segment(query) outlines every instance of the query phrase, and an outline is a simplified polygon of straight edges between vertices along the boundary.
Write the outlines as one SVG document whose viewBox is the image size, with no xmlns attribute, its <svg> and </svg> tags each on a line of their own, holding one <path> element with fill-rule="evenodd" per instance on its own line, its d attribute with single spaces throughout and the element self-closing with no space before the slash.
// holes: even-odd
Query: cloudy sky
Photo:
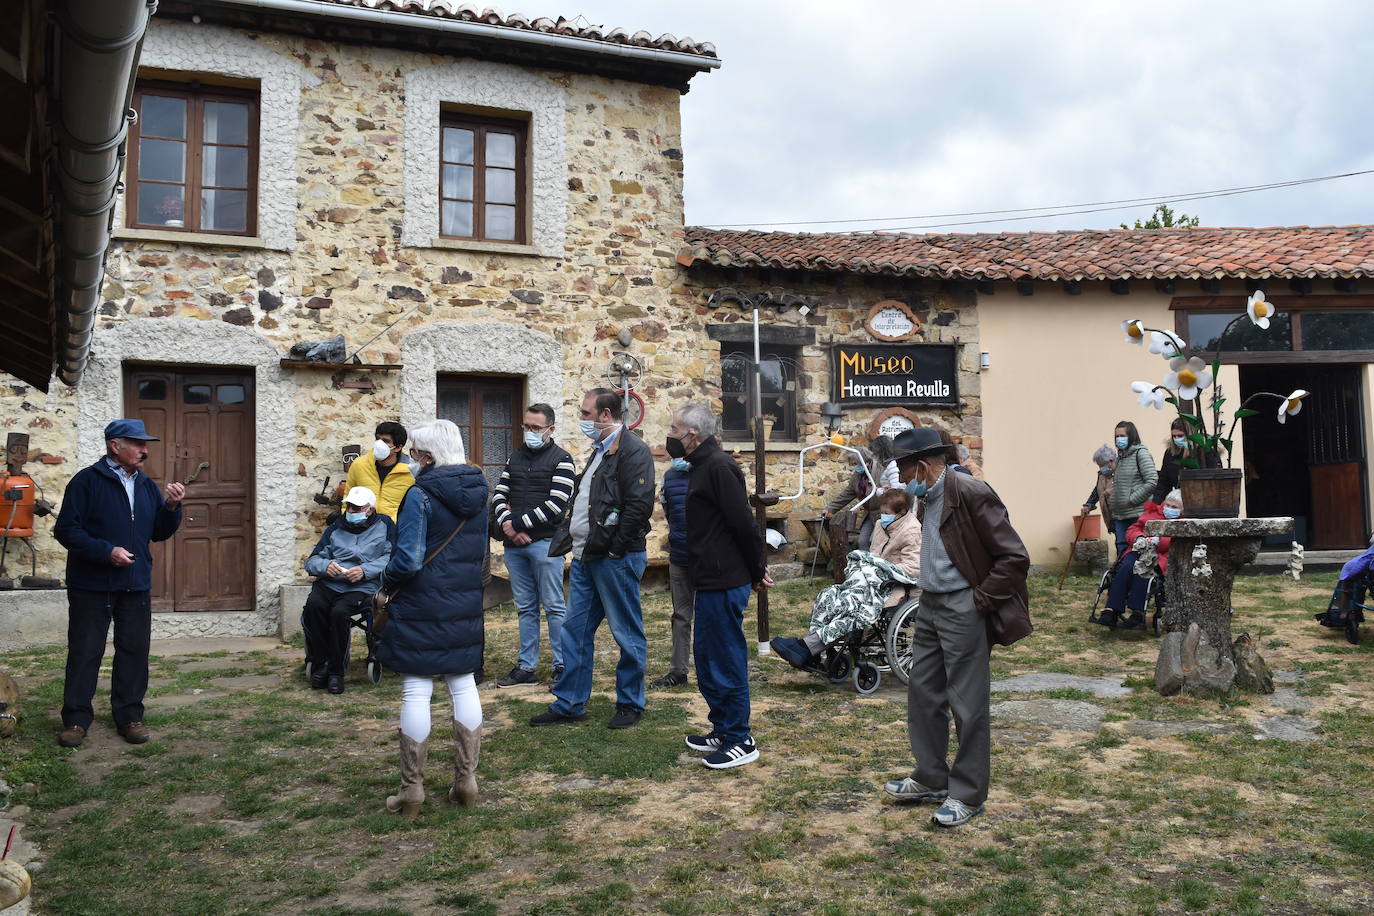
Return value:
<svg viewBox="0 0 1374 916">
<path fill-rule="evenodd" d="M 535 14 L 585 15 L 591 22 L 715 42 L 725 65 L 696 79 L 683 104 L 689 224 L 714 225 L 895 218 L 886 222 L 778 226 L 800 230 L 918 227 L 931 231 L 1109 228 L 1150 214 L 1152 203 L 1117 211 L 1019 219 L 1002 216 L 932 217 L 928 215 L 1043 207 L 1224 189 L 1374 169 L 1374 5 L 1354 0 L 1157 0 L 1148 4 L 1105 0 L 962 0 L 958 2 L 879 0 L 571 0 L 581 6 L 520 11 Z M 1373 174 L 1316 184 L 1177 204 L 1176 208 L 1215 226 L 1374 223 Z M 994 222 L 949 226 L 978 218 Z"/>
</svg>

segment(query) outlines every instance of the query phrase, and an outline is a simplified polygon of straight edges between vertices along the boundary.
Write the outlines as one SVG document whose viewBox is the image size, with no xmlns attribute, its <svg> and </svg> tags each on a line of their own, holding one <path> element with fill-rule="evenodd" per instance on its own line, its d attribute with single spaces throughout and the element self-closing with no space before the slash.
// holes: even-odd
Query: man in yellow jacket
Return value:
<svg viewBox="0 0 1374 916">
<path fill-rule="evenodd" d="M 394 523 L 403 497 L 415 481 L 408 463 L 402 454 L 407 438 L 406 428 L 397 422 L 386 421 L 379 424 L 375 430 L 376 441 L 371 450 L 358 456 L 350 465 L 346 483 L 347 488 L 367 487 L 377 495 L 376 513 L 389 517 Z"/>
</svg>

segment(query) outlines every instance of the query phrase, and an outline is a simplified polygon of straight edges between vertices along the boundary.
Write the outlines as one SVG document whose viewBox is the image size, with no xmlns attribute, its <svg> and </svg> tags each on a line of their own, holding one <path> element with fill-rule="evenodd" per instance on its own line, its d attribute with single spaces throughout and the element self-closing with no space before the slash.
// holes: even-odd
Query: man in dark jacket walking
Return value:
<svg viewBox="0 0 1374 916">
<path fill-rule="evenodd" d="M 555 414 L 552 405 L 537 403 L 527 408 L 523 420 L 524 444 L 512 454 L 493 492 L 492 517 L 502 536 L 505 563 L 519 617 L 520 648 L 516 667 L 496 681 L 500 689 L 534 682 L 540 654 L 540 609 L 542 604 L 546 618 L 555 682 L 563 672 L 562 629 L 566 611 L 563 583 L 563 557 L 549 555 L 550 541 L 564 516 L 573 488 L 575 468 L 571 455 L 553 442 Z"/>
<path fill-rule="evenodd" d="M 647 444 L 623 427 L 621 397 L 608 389 L 598 388 L 586 393 L 580 408 L 580 430 L 596 444 L 585 471 L 575 481 L 571 511 L 563 521 L 549 551 L 557 557 L 572 551 L 569 603 L 563 631 L 564 672 L 552 688 L 556 699 L 547 712 L 531 718 L 530 725 L 542 726 L 583 720 L 591 689 L 595 633 L 604 618 L 621 651 L 616 671 L 616 711 L 608 724 L 611 729 L 635 726 L 643 715 L 646 652 L 639 584 L 647 563 L 646 536 L 650 528 L 655 488 L 654 464 Z"/>
<path fill-rule="evenodd" d="M 688 568 L 695 595 L 696 628 L 694 654 L 698 686 L 709 707 L 710 733 L 686 737 L 688 747 L 707 753 L 702 762 L 712 769 L 734 768 L 757 760 L 759 753 L 750 731 L 750 703 L 748 679 L 748 645 L 743 629 L 743 616 L 752 587 L 767 588 L 774 584 L 764 563 L 762 545 L 748 501 L 743 474 L 735 461 L 722 451 L 714 436 L 718 426 L 714 415 L 706 406 L 692 402 L 674 414 L 665 447 L 671 457 L 685 457 L 691 466 L 686 512 Z"/>
<path fill-rule="evenodd" d="M 68 650 L 59 745 L 75 748 L 82 743 L 94 717 L 92 704 L 106 641 L 113 621 L 114 643 L 110 710 L 119 734 L 130 744 L 143 744 L 151 737 L 143 721 L 151 636 L 151 542 L 169 539 L 179 527 L 184 486 L 175 480 L 162 489 L 141 470 L 148 454 L 147 442 L 160 440 L 148 434 L 141 419 L 118 419 L 105 427 L 106 455 L 78 473 L 68 482 L 54 536 L 69 551 L 66 574 L 69 609 Z"/>
<path fill-rule="evenodd" d="M 669 671 L 649 684 L 655 688 L 672 688 L 687 684 L 687 664 L 692 645 L 692 629 L 694 613 L 694 595 L 688 565 L 686 502 L 690 479 L 690 463 L 683 457 L 673 457 L 670 469 L 665 473 L 660 490 L 660 501 L 663 506 L 669 531 L 669 580 L 672 604 L 671 624 L 672 652 Z"/>
<path fill-rule="evenodd" d="M 921 597 L 915 625 L 908 691 L 908 732 L 917 765 L 910 777 L 886 783 L 885 791 L 899 801 L 940 803 L 931 820 L 943 827 L 959 826 L 982 812 L 990 782 L 989 629 L 994 614 L 1023 618 L 1028 632 L 1027 590 L 1028 556 L 1021 539 L 1011 526 L 1005 505 L 987 484 L 971 476 L 949 472 L 948 447 L 936 430 L 924 427 L 899 433 L 894 442 L 900 479 L 922 503 Z M 960 745 L 952 767 L 947 760 L 950 712 L 954 718 Z"/>
</svg>

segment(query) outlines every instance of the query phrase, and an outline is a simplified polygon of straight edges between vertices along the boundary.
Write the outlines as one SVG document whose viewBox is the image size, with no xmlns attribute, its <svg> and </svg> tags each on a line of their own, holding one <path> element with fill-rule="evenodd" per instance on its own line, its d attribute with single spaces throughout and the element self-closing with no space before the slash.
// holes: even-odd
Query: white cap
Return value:
<svg viewBox="0 0 1374 916">
<path fill-rule="evenodd" d="M 343 502 L 356 506 L 376 506 L 376 497 L 374 493 L 370 488 L 362 486 L 356 486 L 349 490 Z"/>
<path fill-rule="evenodd" d="M 775 550 L 779 549 L 784 544 L 788 542 L 782 531 L 772 528 L 768 528 L 765 534 L 765 539 L 769 547 Z"/>
</svg>

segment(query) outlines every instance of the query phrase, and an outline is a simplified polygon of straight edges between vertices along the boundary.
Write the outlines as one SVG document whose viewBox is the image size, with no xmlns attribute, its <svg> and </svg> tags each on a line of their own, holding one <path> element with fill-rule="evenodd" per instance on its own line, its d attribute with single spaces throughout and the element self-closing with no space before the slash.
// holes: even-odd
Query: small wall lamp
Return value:
<svg viewBox="0 0 1374 916">
<path fill-rule="evenodd" d="M 985 370 L 989 369 L 991 364 L 990 357 L 990 353 L 986 351 L 980 352 L 980 369 Z"/>
<path fill-rule="evenodd" d="M 821 408 L 821 415 L 825 419 L 827 426 L 826 430 L 828 434 L 833 434 L 838 428 L 843 415 L 843 411 L 840 404 L 833 402 L 825 402 Z"/>
</svg>

